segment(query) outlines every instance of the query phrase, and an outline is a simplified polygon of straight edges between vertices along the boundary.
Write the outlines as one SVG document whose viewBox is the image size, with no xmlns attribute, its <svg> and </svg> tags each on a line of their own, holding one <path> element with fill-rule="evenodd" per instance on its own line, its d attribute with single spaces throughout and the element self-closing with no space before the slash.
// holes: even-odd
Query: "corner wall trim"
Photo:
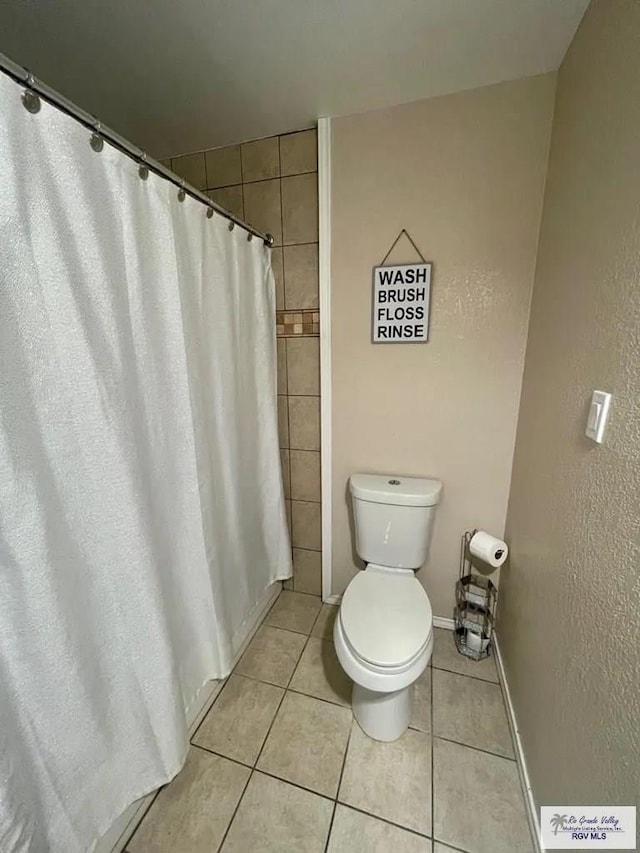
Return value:
<svg viewBox="0 0 640 853">
<path fill-rule="evenodd" d="M 322 560 L 322 601 L 334 603 L 332 592 L 332 427 L 331 330 L 331 119 L 326 117 L 318 119 L 318 193 L 319 215 L 319 301 L 320 323 L 321 451 Z"/>
<path fill-rule="evenodd" d="M 516 755 L 516 761 L 519 773 L 531 837 L 536 853 L 545 853 L 545 849 L 541 841 L 537 810 L 532 790 L 516 716 L 507 680 L 497 634 L 494 631 L 494 642 L 495 656 L 499 679 L 506 708 L 508 720 Z"/>
</svg>

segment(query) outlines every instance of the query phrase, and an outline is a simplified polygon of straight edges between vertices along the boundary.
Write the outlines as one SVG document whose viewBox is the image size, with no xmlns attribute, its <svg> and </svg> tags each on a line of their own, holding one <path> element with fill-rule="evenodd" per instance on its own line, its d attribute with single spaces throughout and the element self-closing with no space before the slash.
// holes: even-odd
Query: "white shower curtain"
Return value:
<svg viewBox="0 0 640 853">
<path fill-rule="evenodd" d="M 180 204 L 175 187 L 153 174 L 141 181 L 135 163 L 107 145 L 97 154 L 89 146 L 89 132 L 47 103 L 33 116 L 20 104 L 21 87 L 0 74 L 0 676 L 0 852 L 5 853 L 84 853 L 131 802 L 170 779 L 180 768 L 186 753 L 186 711 L 205 681 L 225 675 L 246 633 L 246 623 L 270 584 L 292 574 L 277 442 L 273 279 L 268 250 L 239 227 L 230 233 L 222 217 L 206 218 L 204 206 L 189 198 Z"/>
</svg>

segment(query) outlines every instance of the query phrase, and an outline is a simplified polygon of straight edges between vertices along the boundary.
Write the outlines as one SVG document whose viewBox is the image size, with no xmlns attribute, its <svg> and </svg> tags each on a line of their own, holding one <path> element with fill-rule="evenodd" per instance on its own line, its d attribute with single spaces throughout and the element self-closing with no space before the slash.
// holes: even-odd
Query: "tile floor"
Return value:
<svg viewBox="0 0 640 853">
<path fill-rule="evenodd" d="M 283 590 L 196 733 L 183 771 L 158 796 L 127 846 L 127 853 L 326 853 L 528 853 L 532 851 L 516 765 L 494 660 L 473 663 L 457 654 L 451 633 L 437 628 L 432 663 L 415 686 L 413 714 L 410 729 L 396 743 L 384 744 L 365 737 L 350 712 L 350 683 L 337 661 L 332 641 L 332 625 L 338 608 L 323 604 L 314 596 Z"/>
</svg>

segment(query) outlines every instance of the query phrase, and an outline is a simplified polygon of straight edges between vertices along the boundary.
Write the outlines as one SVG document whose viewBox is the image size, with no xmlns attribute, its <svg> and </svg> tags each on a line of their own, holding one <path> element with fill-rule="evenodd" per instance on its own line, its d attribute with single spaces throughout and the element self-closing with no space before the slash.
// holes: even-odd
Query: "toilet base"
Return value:
<svg viewBox="0 0 640 853">
<path fill-rule="evenodd" d="M 398 739 L 408 728 L 411 713 L 413 684 L 394 692 L 383 693 L 370 690 L 354 682 L 352 697 L 352 710 L 355 718 L 362 729 L 368 736 L 376 740 L 388 742 Z"/>
</svg>

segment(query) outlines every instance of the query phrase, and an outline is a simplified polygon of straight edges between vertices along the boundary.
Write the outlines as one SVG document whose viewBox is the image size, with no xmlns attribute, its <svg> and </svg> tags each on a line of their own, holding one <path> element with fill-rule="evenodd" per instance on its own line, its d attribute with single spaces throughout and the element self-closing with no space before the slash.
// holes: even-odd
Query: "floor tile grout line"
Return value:
<svg viewBox="0 0 640 853">
<path fill-rule="evenodd" d="M 301 696 L 306 694 L 299 694 L 295 691 L 290 689 L 290 686 L 306 649 L 311 638 L 311 634 L 309 633 L 300 654 L 285 688 L 277 709 L 264 739 L 257 758 L 253 767 L 252 773 L 257 772 L 291 785 L 315 795 L 331 800 L 334 803 L 329 833 L 327 837 L 327 844 L 329 839 L 333 817 L 335 810 L 339 788 L 342 776 L 342 771 L 338 784 L 338 788 L 336 792 L 336 798 L 330 798 L 321 793 L 279 776 L 266 770 L 258 768 L 258 764 L 281 708 L 286 696 L 290 692 Z M 346 750 L 343 762 L 346 760 Z M 333 703 L 327 702 L 327 704 L 335 704 Z M 316 697 L 307 697 L 311 699 Z"/>
<path fill-rule="evenodd" d="M 353 727 L 356 724 L 352 714 L 352 720 L 346 743 L 336 790 L 336 794 L 328 832 L 324 850 L 327 853 L 331 837 L 335 815 L 337 809 L 338 799 L 346 765 L 347 758 Z"/>
<path fill-rule="evenodd" d="M 466 673 L 462 673 L 447 669 L 437 666 L 432 663 L 432 729 L 433 737 L 437 737 L 442 740 L 475 750 L 486 754 L 495 756 L 510 761 L 516 762 L 515 754 L 513 757 L 504 755 L 491 749 L 487 749 L 437 734 L 434 730 L 433 713 L 434 688 L 433 673 L 433 669 L 437 669 L 442 672 L 446 672 L 455 676 L 462 678 L 468 678 L 489 685 L 491 685 L 501 690 L 501 686 L 499 682 L 490 681 L 486 679 Z"/>
<path fill-rule="evenodd" d="M 206 712 L 190 738 L 188 743 L 192 744 L 200 729 L 218 701 L 219 698 L 226 687 L 231 675 L 237 675 L 257 681 L 260 683 L 265 683 L 286 690 L 286 687 L 249 676 L 237 671 L 237 668 L 258 631 L 267 624 L 267 619 L 273 608 L 285 590 L 283 588 L 271 606 L 258 627 L 257 627 L 253 637 L 241 657 L 228 675 L 222 680 L 223 684 Z M 279 630 L 286 630 L 290 633 L 309 637 L 310 635 L 284 628 L 279 628 Z M 318 598 L 318 596 L 305 593 L 297 593 L 300 595 L 308 595 L 314 598 Z M 297 666 L 300 658 L 299 657 L 294 668 L 294 673 Z M 306 647 L 306 641 L 305 643 L 302 652 Z M 274 626 L 269 625 L 269 627 L 278 627 Z"/>
<path fill-rule="evenodd" d="M 333 803 L 330 821 L 327 835 L 324 847 L 323 849 L 324 853 L 327 853 L 329 846 L 331 838 L 337 805 L 337 800 L 334 800 Z"/>
<path fill-rule="evenodd" d="M 322 605 L 314 620 L 309 632 L 292 631 L 286 628 L 282 629 L 306 638 L 288 679 L 286 685 L 273 685 L 269 682 L 263 682 L 259 679 L 244 675 L 236 670 L 237 664 L 230 674 L 278 687 L 283 692 L 254 763 L 250 764 L 223 754 L 198 744 L 192 744 L 197 748 L 243 767 L 249 770 L 249 775 L 226 829 L 218 851 L 222 849 L 253 774 L 257 772 L 274 779 L 330 801 L 333 805 L 327 838 L 324 849 L 327 850 L 331 837 L 338 803 L 355 811 L 431 841 L 432 851 L 435 844 L 434 823 L 435 790 L 434 779 L 434 742 L 436 738 L 487 754 L 513 761 L 505 756 L 449 738 L 437 736 L 434 732 L 433 675 L 433 668 L 442 669 L 438 667 L 431 667 L 431 695 L 430 712 L 431 730 L 429 734 L 431 745 L 431 780 L 432 784 L 431 799 L 431 835 L 426 834 L 340 800 L 340 791 L 345 771 L 353 729 L 357 723 L 353 720 L 345 747 L 338 781 L 336 795 L 333 797 L 280 776 L 270 771 L 258 769 L 258 764 L 286 696 L 287 692 L 309 698 L 336 707 L 346 707 L 335 701 L 306 693 L 291 686 L 294 678 L 311 639 L 316 639 L 322 642 L 328 642 L 327 637 L 313 637 L 311 633 L 317 624 L 322 612 Z M 196 737 L 201 725 L 215 706 L 218 700 L 228 685 L 228 676 L 212 703 L 207 713 L 192 736 Z M 146 817 L 145 814 L 136 828 L 136 833 Z M 445 670 L 464 677 L 466 675 L 449 670 Z M 150 807 L 161 791 L 159 788 Z M 464 853 L 463 848 L 454 848 Z M 483 679 L 475 679 L 490 683 Z"/>
<path fill-rule="evenodd" d="M 275 687 L 284 690 L 286 689 L 284 685 L 269 681 L 264 680 L 251 675 L 247 675 L 238 671 L 237 673 L 234 669 L 228 678 L 227 681 L 233 676 L 240 679 L 244 679 L 266 685 L 271 687 Z"/>
<path fill-rule="evenodd" d="M 324 603 L 322 603 L 311 629 L 310 636 L 311 636 L 314 629 L 319 620 L 324 608 Z"/>
<path fill-rule="evenodd" d="M 237 664 L 229 675 L 223 680 L 224 682 L 197 728 L 192 737 L 191 744 L 197 748 L 233 762 L 250 770 L 250 778 L 254 771 L 257 771 L 257 765 L 266 744 L 287 692 L 307 697 L 337 707 L 346 707 L 346 706 L 332 700 L 306 693 L 300 690 L 292 688 L 291 685 L 306 649 L 312 637 L 311 633 L 304 633 L 284 628 L 280 628 L 280 630 L 287 630 L 292 633 L 307 637 L 287 682 L 286 686 L 281 685 L 275 685 L 270 682 L 265 682 L 251 676 L 246 676 L 241 673 L 236 671 Z M 260 683 L 264 683 L 274 686 L 283 691 L 273 718 L 264 738 L 259 752 L 254 764 L 252 765 L 202 746 L 193 742 L 193 738 L 197 736 L 198 732 L 218 701 L 219 698 L 227 687 L 230 676 L 234 674 Z M 443 669 L 440 667 L 435 667 L 431 667 L 431 705 L 430 709 L 431 727 L 431 731 L 429 734 L 431 741 L 431 766 L 432 784 L 431 807 L 432 829 L 432 846 L 435 842 L 433 835 L 434 805 L 435 801 L 434 768 L 434 740 L 436 737 L 443 741 L 453 743 L 460 746 L 469 748 L 488 755 L 494 755 L 499 758 L 503 758 L 508 761 L 512 761 L 516 760 L 506 756 L 449 738 L 436 735 L 433 730 L 434 728 L 433 683 L 433 669 Z M 259 771 L 282 781 L 300 788 L 314 794 L 330 799 L 336 804 L 339 802 L 339 793 L 347 758 L 352 729 L 350 729 L 349 736 L 343 758 L 336 796 L 333 799 L 313 790 L 289 781 L 267 771 Z M 401 825 L 385 819 L 353 806 L 347 806 L 375 818 L 382 820 L 411 832 L 415 831 Z M 147 811 L 131 836 L 129 840 L 135 835 L 162 789 L 161 787 L 156 793 Z M 468 677 L 488 683 L 485 679 L 480 679 L 450 670 L 443 670 L 462 677 Z M 327 844 L 328 846 L 332 828 L 336 807 L 334 804 L 329 833 L 327 837 Z M 322 605 L 315 618 L 310 630 L 313 631 L 323 610 Z M 323 642 L 331 642 L 324 637 L 313 637 Z M 244 793 L 245 787 L 239 801 L 238 807 Z M 310 597 L 316 598 L 318 597 L 309 593 Z M 415 833 L 424 837 L 429 837 L 419 833 Z M 298 594 L 303 595 L 306 593 L 299 593 Z"/>
<path fill-rule="evenodd" d="M 284 690 L 288 689 L 282 684 L 279 684 L 273 681 L 269 681 L 258 678 L 255 676 L 249 675 L 241 672 L 233 673 L 238 676 L 258 683 L 280 688 L 280 689 Z M 297 667 L 297 661 L 296 664 Z"/>
<path fill-rule="evenodd" d="M 228 836 L 234 821 L 248 788 L 254 773 L 256 772 L 256 766 L 264 748 L 265 743 L 266 743 L 274 723 L 283 700 L 286 695 L 286 689 L 280 688 L 282 691 L 282 695 L 272 719 L 255 761 L 253 765 L 248 765 L 243 762 L 237 760 L 213 751 L 197 744 L 192 744 L 196 749 L 200 749 L 213 755 L 215 755 L 221 758 L 226 758 L 228 762 L 229 760 L 249 770 L 249 774 L 246 782 L 239 797 L 228 824 L 217 848 L 217 853 L 220 853 Z M 229 678 L 232 675 L 241 675 L 241 673 L 236 672 L 237 667 L 240 662 L 239 660 L 230 673 L 229 674 Z M 216 696 L 211 708 L 215 705 L 218 697 Z M 224 689 L 223 688 L 217 696 L 221 695 Z M 203 720 L 209 715 L 210 711 L 209 711 Z M 280 598 L 281 592 L 276 601 Z M 194 737 L 198 733 L 194 732 Z M 273 606 L 269 609 L 270 613 Z M 258 626 L 262 628 L 262 625 Z M 257 683 L 263 683 L 262 681 Z"/>
<path fill-rule="evenodd" d="M 221 758 L 226 759 L 250 771 L 249 777 L 237 804 L 219 848 L 218 853 L 221 849 L 240 805 L 252 776 L 257 773 L 291 786 L 334 804 L 334 814 L 337 805 L 341 805 L 356 812 L 422 838 L 433 840 L 431 836 L 409 827 L 339 799 L 340 778 L 338 789 L 338 795 L 333 797 L 280 776 L 270 771 L 248 765 L 202 747 L 197 748 Z M 147 812 L 140 823 L 147 817 Z M 353 725 L 357 725 L 354 719 Z M 461 851 L 461 853 L 467 853 L 467 851 Z M 330 839 L 330 830 L 328 840 Z"/>
<path fill-rule="evenodd" d="M 276 628 L 280 630 L 286 631 L 290 633 L 299 635 L 307 637 L 310 636 L 310 631 L 306 631 L 298 630 L 290 628 L 283 627 L 279 625 L 271 623 L 264 623 L 269 627 Z M 289 592 L 289 589 L 284 591 Z M 297 594 L 302 594 L 301 592 Z"/>
<path fill-rule="evenodd" d="M 282 627 L 265 621 L 260 627 L 269 627 L 284 631 L 301 636 L 310 636 L 307 632 L 297 630 L 289 628 Z M 289 592 L 289 590 L 284 590 L 285 592 Z M 302 594 L 301 592 L 297 594 Z"/>
<path fill-rule="evenodd" d="M 273 717 L 266 734 L 264 738 L 257 757 L 253 766 L 256 770 L 259 761 L 270 735 L 283 703 L 288 691 L 288 686 L 290 683 L 302 657 L 308 641 L 308 635 L 307 640 L 302 648 L 294 667 L 285 687 L 283 688 L 283 692 Z"/>
<path fill-rule="evenodd" d="M 198 749 L 247 769 L 249 773 L 217 850 L 221 852 L 253 776 L 258 773 L 326 800 L 333 804 L 324 850 L 328 851 L 334 826 L 338 804 L 371 818 L 430 841 L 431 853 L 438 842 L 451 847 L 457 853 L 470 853 L 464 849 L 451 845 L 446 840 L 435 837 L 435 806 L 436 796 L 434 771 L 435 765 L 434 748 L 436 739 L 509 761 L 516 762 L 513 758 L 451 738 L 438 735 L 434 732 L 434 669 L 464 678 L 468 678 L 500 687 L 500 683 L 473 675 L 430 664 L 431 698 L 429 713 L 430 720 L 431 768 L 431 827 L 429 835 L 340 800 L 340 791 L 344 776 L 351 740 L 356 722 L 353 718 L 345 747 L 335 796 L 333 797 L 280 776 L 271 771 L 259 769 L 257 765 L 263 753 L 287 693 L 303 696 L 336 707 L 348 707 L 334 700 L 314 695 L 291 686 L 310 641 L 331 642 L 329 637 L 312 635 L 325 608 L 322 602 L 309 630 L 305 632 L 276 625 L 268 625 L 267 619 L 283 592 L 292 593 L 285 589 L 278 596 L 258 627 L 267 626 L 305 637 L 304 641 L 285 685 L 266 681 L 237 671 L 240 660 L 228 676 L 220 680 L 222 684 L 192 736 L 189 743 Z M 254 763 L 250 764 L 193 742 L 205 721 L 226 689 L 232 675 L 279 688 L 282 693 Z M 125 844 L 125 853 L 130 843 L 146 821 L 161 792 L 167 785 L 163 785 L 155 793 L 147 809 Z M 296 596 L 305 595 L 318 599 L 316 594 L 296 592 Z M 408 726 L 413 730 L 426 734 L 420 729 Z"/>
<path fill-rule="evenodd" d="M 259 761 L 276 720 L 287 692 L 286 688 L 285 688 L 279 702 L 271 722 L 268 728 L 259 750 L 258 755 L 253 765 L 253 769 L 256 769 Z"/>
<path fill-rule="evenodd" d="M 310 635 L 307 635 L 307 638 L 296 661 L 286 685 L 283 689 L 283 693 L 270 725 L 264 738 L 259 752 L 254 765 L 254 769 L 256 769 L 278 715 L 285 698 L 289 689 L 289 687 L 307 646 Z"/>
<path fill-rule="evenodd" d="M 466 748 L 471 749 L 478 752 L 505 760 L 515 764 L 516 763 L 516 759 L 485 749 L 455 740 L 451 738 L 444 737 L 434 733 L 433 737 L 443 741 L 457 745 Z"/>
<path fill-rule="evenodd" d="M 258 758 L 254 764 L 250 764 L 237 758 L 233 758 L 226 754 L 198 744 L 193 744 L 194 748 L 198 749 L 207 753 L 231 762 L 251 771 L 255 771 L 304 790 L 317 795 L 333 802 L 338 802 L 339 789 L 342 779 L 348 746 L 351 732 L 345 750 L 341 771 L 338 782 L 338 787 L 336 795 L 332 796 L 325 794 L 279 775 L 273 771 L 257 767 Z M 268 733 L 265 738 L 266 741 Z"/>
<path fill-rule="evenodd" d="M 250 771 L 249 776 L 241 794 L 233 814 L 230 820 L 218 850 L 220 850 L 224 844 L 253 774 L 259 772 L 284 783 L 292 785 L 313 795 L 319 796 L 334 803 L 325 850 L 326 850 L 330 841 L 337 805 L 340 801 L 339 796 L 347 759 L 353 728 L 356 722 L 352 722 L 344 752 L 342 764 L 336 794 L 333 798 L 307 787 L 283 778 L 272 772 L 258 769 L 257 765 L 263 752 L 287 692 L 293 693 L 297 695 L 303 695 L 336 707 L 346 707 L 334 701 L 303 693 L 291 687 L 292 682 L 309 642 L 312 638 L 311 633 L 303 634 L 294 630 L 290 633 L 300 634 L 306 638 L 286 685 L 273 685 L 269 682 L 264 682 L 236 671 L 237 664 L 231 673 L 262 683 L 266 683 L 277 687 L 283 691 L 271 723 L 263 740 L 262 745 L 253 766 L 197 744 L 193 744 L 196 748 L 230 761 L 240 766 L 245 767 Z M 421 837 L 431 839 L 433 847 L 434 842 L 432 837 L 408 827 L 346 803 L 341 803 L 346 807 L 375 819 L 380 820 L 393 826 Z M 213 708 L 226 687 L 227 683 L 225 683 L 214 699 L 209 710 L 203 719 L 201 725 Z M 322 611 L 322 606 L 311 627 L 311 632 L 317 623 Z M 431 707 L 431 721 L 433 730 L 433 701 Z M 313 637 L 322 641 L 328 641 L 323 637 Z M 431 731 L 430 736 L 432 743 L 434 736 Z M 200 727 L 194 733 L 195 738 Z M 433 778 L 432 780 L 432 798 L 433 796 Z M 432 748 L 432 763 L 433 761 L 433 746 Z M 228 682 L 228 676 L 224 682 Z"/>
<path fill-rule="evenodd" d="M 247 769 L 251 770 L 255 769 L 254 765 L 248 763 L 237 758 L 234 758 L 228 755 L 200 744 L 192 744 L 193 747 L 207 753 L 226 760 L 239 765 Z"/>
<path fill-rule="evenodd" d="M 499 687 L 499 681 L 496 681 L 485 678 L 467 673 L 461 673 L 457 671 L 449 669 L 445 667 L 432 664 L 432 669 L 436 669 L 458 676 L 472 679 L 476 681 L 480 681 L 489 684 L 493 684 Z"/>
<path fill-rule="evenodd" d="M 294 667 L 286 685 L 285 690 L 285 695 L 289 691 L 291 683 L 293 679 L 307 647 L 311 635 L 310 633 L 306 635 L 306 639 L 299 656 Z"/>
<path fill-rule="evenodd" d="M 231 816 L 219 845 L 217 848 L 216 853 L 220 853 L 225 843 L 230 830 L 242 802 L 247 789 L 255 771 L 251 768 L 246 782 L 243 788 L 240 796 Z"/>
<path fill-rule="evenodd" d="M 290 781 L 267 771 L 262 770 L 258 770 L 257 765 L 279 712 L 287 692 L 290 692 L 296 695 L 300 695 L 337 707 L 348 707 L 331 700 L 309 694 L 291 687 L 293 679 L 303 657 L 306 649 L 312 637 L 311 633 L 305 635 L 307 639 L 306 640 L 287 684 L 283 689 L 282 685 L 272 685 L 284 690 L 283 694 L 263 742 L 259 753 L 255 763 L 252 769 L 264 773 L 288 784 L 292 784 L 319 796 L 327 796 L 306 787 Z M 431 752 L 432 794 L 431 813 L 432 833 L 433 833 L 434 795 L 433 772 L 433 740 L 435 736 L 433 733 L 433 678 L 431 673 L 432 682 L 431 683 L 431 705 L 430 709 L 431 725 L 431 732 L 428 733 L 431 741 Z M 338 789 L 334 801 L 337 805 L 341 785 L 347 758 L 352 729 L 350 729 L 349 737 L 346 745 L 338 784 Z M 408 831 L 414 832 L 416 831 L 390 821 L 385 821 L 391 824 L 399 827 Z M 312 632 L 322 612 L 322 606 L 311 628 Z M 384 819 L 363 810 L 363 813 L 382 820 Z M 318 639 L 321 641 L 330 642 L 323 638 L 313 637 L 313 639 Z M 430 837 L 420 833 L 415 833 L 423 837 Z M 465 747 L 467 744 L 459 744 L 459 742 L 451 741 Z M 262 682 L 258 679 L 251 679 L 263 683 L 270 683 L 268 682 Z M 327 845 L 329 842 L 331 828 L 327 840 Z M 354 719 L 352 726 L 357 724 Z M 333 823 L 333 816 L 332 814 L 331 827 Z M 448 740 L 445 737 L 441 740 Z M 291 631 L 291 633 L 300 633 Z M 240 672 L 236 674 L 242 675 Z M 241 762 L 236 762 L 245 765 Z M 250 676 L 244 676 L 250 678 Z M 334 813 L 335 815 L 335 806 Z"/>
<path fill-rule="evenodd" d="M 230 677 L 235 671 L 235 666 L 232 671 L 223 679 L 223 683 L 200 722 L 193 733 L 188 742 L 187 753 L 191 747 L 195 747 L 227 759 L 227 760 L 234 761 L 226 756 L 222 756 L 212 751 L 193 742 L 203 724 L 210 714 L 227 685 Z M 149 814 L 163 788 L 167 787 L 174 780 L 172 779 L 164 785 L 160 786 L 156 791 L 144 814 L 126 843 L 123 853 L 127 853 L 126 848 L 136 833 L 137 833 L 145 819 Z M 236 763 L 246 766 L 239 762 Z M 179 772 L 182 772 L 183 766 Z"/>
<path fill-rule="evenodd" d="M 399 829 L 412 834 L 420 838 L 432 841 L 433 840 L 432 835 L 424 833 L 402 824 L 393 821 L 378 814 L 371 812 L 342 800 L 338 799 L 335 804 L 352 810 Z"/>
<path fill-rule="evenodd" d="M 203 724 L 213 709 L 228 683 L 230 676 L 235 672 L 235 668 L 222 680 L 223 684 L 206 712 L 190 738 L 189 737 L 187 752 L 192 746 L 209 752 L 213 752 L 193 742 Z M 148 816 L 160 793 L 166 787 L 173 781 L 173 779 L 168 782 L 157 789 L 153 798 L 132 834 L 130 836 L 122 853 L 127 853 L 126 848 L 136 833 L 137 833 L 146 817 Z M 220 756 L 229 760 L 234 761 L 226 756 Z M 180 772 L 185 768 L 183 764 Z M 240 761 L 235 763 L 242 764 Z"/>
<path fill-rule="evenodd" d="M 335 800 L 330 796 L 313 789 L 292 781 L 289 779 L 279 776 L 272 771 L 268 771 L 264 769 L 255 767 L 253 772 L 261 774 L 275 780 L 291 786 L 310 794 L 321 798 L 331 803 L 335 803 Z"/>
<path fill-rule="evenodd" d="M 433 840 L 434 848 L 436 843 L 444 845 L 449 848 L 456 853 L 473 853 L 473 851 L 458 847 L 440 839 L 436 839 L 434 836 Z"/>
<path fill-rule="evenodd" d="M 304 696 L 308 698 L 311 698 L 323 703 L 328 704 L 334 707 L 350 709 L 350 704 L 340 703 L 334 700 L 324 698 L 311 693 L 307 693 L 299 688 L 288 687 L 286 691 L 300 696 Z"/>
<path fill-rule="evenodd" d="M 338 789 L 338 796 L 334 798 L 319 791 L 278 775 L 272 771 L 269 771 L 261 768 L 255 767 L 252 772 L 261 774 L 316 796 L 333 803 L 335 806 L 340 805 L 415 835 L 421 838 L 425 838 L 431 840 L 432 836 L 366 810 L 339 799 L 339 786 Z"/>
<path fill-rule="evenodd" d="M 337 797 L 332 797 L 319 791 L 278 775 L 272 771 L 269 771 L 258 767 L 248 768 L 247 765 L 241 765 L 248 769 L 252 769 L 252 773 L 258 773 L 328 801 L 332 803 L 336 806 L 341 805 L 347 808 L 422 838 L 431 840 L 432 836 L 409 827 L 364 809 L 341 800 Z"/>
<path fill-rule="evenodd" d="M 237 670 L 242 658 L 238 661 L 226 680 L 228 684 L 229 678 L 234 675 L 259 683 L 267 684 L 278 688 L 283 691 L 272 719 L 261 745 L 258 755 L 253 765 L 248 765 L 238 761 L 238 763 L 255 769 L 270 733 L 283 701 L 291 681 L 301 659 L 308 642 L 310 635 L 306 635 L 307 638 L 296 661 L 291 674 L 286 685 L 276 684 L 270 682 L 266 682 L 251 676 L 245 675 Z M 215 705 L 219 697 L 227 686 L 225 682 L 224 687 L 220 690 L 209 710 L 198 727 L 193 736 L 194 737 Z M 284 591 L 283 589 L 268 612 L 265 616 L 265 621 L 259 626 L 258 630 L 266 623 L 266 619 Z M 202 746 L 193 743 L 191 744 L 212 753 L 227 758 L 228 757 Z"/>
<path fill-rule="evenodd" d="M 424 729 L 419 727 L 414 724 L 415 725 L 410 725 L 408 726 L 408 730 L 420 733 L 429 735 L 431 733 L 430 729 Z"/>
<path fill-rule="evenodd" d="M 283 702 L 286 695 L 288 685 L 293 677 L 308 641 L 310 635 L 307 635 L 307 640 L 304 645 L 294 667 L 286 687 L 285 687 L 273 717 L 263 741 L 253 766 L 250 770 L 249 776 L 237 804 L 232 816 L 228 824 L 218 849 L 217 853 L 221 851 L 243 799 L 249 784 L 254 774 L 258 771 L 257 766 Z M 273 607 L 284 591 L 282 590 Z M 269 612 L 274 608 L 272 607 Z"/>
</svg>

